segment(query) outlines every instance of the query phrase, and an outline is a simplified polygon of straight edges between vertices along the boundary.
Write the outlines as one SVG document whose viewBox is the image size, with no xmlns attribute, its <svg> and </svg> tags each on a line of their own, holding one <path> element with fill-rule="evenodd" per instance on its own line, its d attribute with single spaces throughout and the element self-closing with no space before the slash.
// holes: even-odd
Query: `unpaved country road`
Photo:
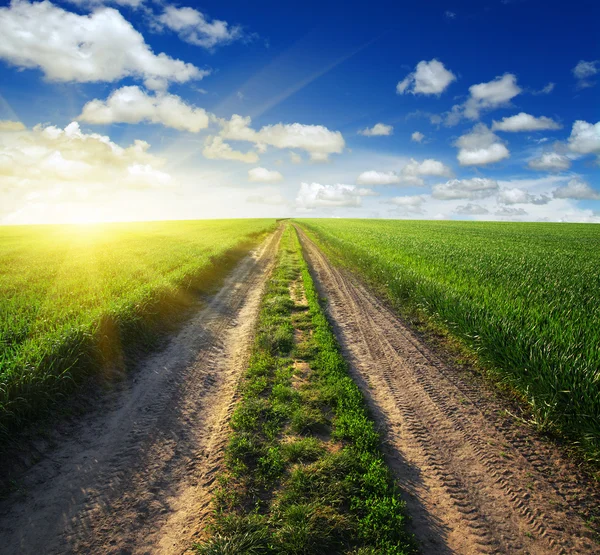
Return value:
<svg viewBox="0 0 600 555">
<path fill-rule="evenodd" d="M 281 234 L 281 229 L 237 265 L 220 290 L 169 343 L 166 349 L 148 359 L 132 381 L 119 395 L 107 413 L 87 415 L 74 433 L 29 470 L 21 481 L 26 495 L 18 494 L 0 504 L 0 552 L 8 554 L 102 553 L 107 554 L 181 553 L 189 548 L 202 526 L 202 517 L 207 514 L 211 488 L 217 474 L 227 435 L 227 421 L 234 402 L 237 383 L 245 367 L 264 284 L 271 270 Z"/>
<path fill-rule="evenodd" d="M 482 386 L 441 362 L 390 310 L 352 276 L 333 267 L 317 247 L 299 230 L 303 247 L 320 293 L 327 298 L 329 315 L 355 378 L 368 399 L 371 408 L 384 433 L 386 457 L 406 494 L 407 508 L 413 520 L 411 527 L 426 554 L 524 553 L 539 554 L 562 553 L 600 553 L 600 546 L 590 539 L 592 535 L 576 512 L 600 503 L 600 497 L 593 485 L 585 485 L 573 464 L 566 461 L 554 447 L 501 414 L 502 406 Z"/>
</svg>

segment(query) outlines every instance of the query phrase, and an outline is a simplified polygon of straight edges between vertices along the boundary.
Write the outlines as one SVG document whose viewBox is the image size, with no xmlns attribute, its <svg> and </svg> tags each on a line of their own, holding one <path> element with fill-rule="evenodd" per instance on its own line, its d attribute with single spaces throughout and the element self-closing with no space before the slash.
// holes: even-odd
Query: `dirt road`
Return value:
<svg viewBox="0 0 600 555">
<path fill-rule="evenodd" d="M 221 289 L 171 341 L 165 350 L 148 359 L 132 381 L 111 401 L 109 410 L 83 418 L 74 431 L 26 473 L 21 482 L 22 490 L 0 504 L 0 552 L 8 554 L 100 553 L 105 554 L 182 553 L 188 548 L 199 531 L 210 500 L 211 485 L 216 477 L 226 438 L 227 422 L 234 400 L 237 382 L 244 369 L 264 283 L 272 267 L 280 235 L 279 231 L 238 264 Z"/>
<path fill-rule="evenodd" d="M 561 456 L 558 450 L 504 414 L 503 407 L 477 380 L 444 364 L 383 304 L 352 276 L 333 267 L 314 244 L 301 232 L 302 243 L 319 290 L 328 299 L 328 311 L 355 378 L 363 391 L 384 434 L 386 456 L 406 495 L 408 510 L 413 519 L 412 529 L 427 554 L 517 553 L 546 554 L 553 553 L 599 553 L 600 549 L 579 514 L 600 502 L 597 490 L 581 481 L 576 467 Z"/>
</svg>

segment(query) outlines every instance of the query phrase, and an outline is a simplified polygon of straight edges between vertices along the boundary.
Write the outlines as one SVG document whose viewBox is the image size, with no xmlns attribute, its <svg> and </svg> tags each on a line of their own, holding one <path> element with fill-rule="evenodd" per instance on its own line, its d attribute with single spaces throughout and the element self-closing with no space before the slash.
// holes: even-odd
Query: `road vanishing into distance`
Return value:
<svg viewBox="0 0 600 555">
<path fill-rule="evenodd" d="M 0 502 L 0 553 L 172 554 L 188 552 L 205 525 L 228 436 L 228 421 L 236 401 L 237 385 L 246 367 L 262 293 L 273 267 L 282 227 L 236 266 L 221 287 L 173 337 L 163 350 L 141 361 L 138 369 L 83 418 L 58 428 L 38 453 L 39 462 L 30 465 L 18 479 L 19 489 Z M 425 554 L 521 553 L 598 553 L 593 532 L 584 521 L 588 508 L 600 505 L 599 491 L 557 447 L 539 437 L 507 412 L 505 404 L 476 376 L 445 361 L 352 274 L 333 266 L 319 248 L 297 227 L 304 252 L 344 354 L 382 433 L 384 454 L 404 494 L 411 521 L 409 525 Z"/>
</svg>

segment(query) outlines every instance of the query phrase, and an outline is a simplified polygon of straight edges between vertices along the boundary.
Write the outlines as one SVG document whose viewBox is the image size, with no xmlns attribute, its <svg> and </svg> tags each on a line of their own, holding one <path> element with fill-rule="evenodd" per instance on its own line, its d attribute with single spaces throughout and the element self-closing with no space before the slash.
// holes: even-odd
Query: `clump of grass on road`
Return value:
<svg viewBox="0 0 600 555">
<path fill-rule="evenodd" d="M 226 472 L 215 498 L 215 517 L 211 529 L 212 535 L 196 548 L 204 555 L 241 553 L 264 554 L 401 554 L 414 552 L 412 541 L 406 531 L 404 505 L 379 450 L 380 439 L 368 414 L 360 391 L 349 375 L 335 339 L 321 308 L 312 280 L 302 256 L 295 231 L 289 226 L 283 236 L 277 264 L 263 299 L 256 337 L 248 371 L 241 387 L 241 399 L 231 421 L 232 434 L 226 453 Z"/>
<path fill-rule="evenodd" d="M 126 356 L 154 344 L 160 332 L 169 327 L 192 302 L 196 293 L 210 289 L 259 238 L 276 226 L 274 220 L 217 220 L 213 221 L 164 222 L 78 226 L 16 226 L 0 228 L 0 443 L 26 420 L 59 401 L 86 375 L 124 369 Z"/>
<path fill-rule="evenodd" d="M 549 430 L 559 430 L 584 448 L 591 459 L 600 461 L 600 325 L 600 227 L 595 225 L 479 222 L 447 222 L 319 219 L 299 222 L 337 262 L 358 273 L 377 288 L 405 315 L 425 315 L 470 346 L 498 379 L 507 383 L 527 400 L 540 427 Z"/>
</svg>

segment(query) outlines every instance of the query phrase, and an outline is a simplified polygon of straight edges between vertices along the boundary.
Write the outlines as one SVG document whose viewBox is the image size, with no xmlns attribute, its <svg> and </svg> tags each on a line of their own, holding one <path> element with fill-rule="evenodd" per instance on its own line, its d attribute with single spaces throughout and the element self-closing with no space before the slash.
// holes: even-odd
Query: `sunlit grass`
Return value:
<svg viewBox="0 0 600 555">
<path fill-rule="evenodd" d="M 122 224 L 95 224 L 64 226 L 21 226 L 0 228 L 0 424 L 14 423 L 53 402 L 60 391 L 66 390 L 83 375 L 91 371 L 122 369 L 125 355 L 137 346 L 152 344 L 158 330 L 189 305 L 192 293 L 208 288 L 261 233 L 274 228 L 274 220 L 216 220 Z"/>
<path fill-rule="evenodd" d="M 356 220 L 302 220 L 301 222 L 338 261 L 357 271 L 385 293 L 400 310 L 406 313 L 418 311 L 429 315 L 476 350 L 482 360 L 495 369 L 499 378 L 508 382 L 528 400 L 540 425 L 547 428 L 557 427 L 585 446 L 592 457 L 600 458 L 600 226 L 579 224 L 546 224 Z"/>
</svg>

